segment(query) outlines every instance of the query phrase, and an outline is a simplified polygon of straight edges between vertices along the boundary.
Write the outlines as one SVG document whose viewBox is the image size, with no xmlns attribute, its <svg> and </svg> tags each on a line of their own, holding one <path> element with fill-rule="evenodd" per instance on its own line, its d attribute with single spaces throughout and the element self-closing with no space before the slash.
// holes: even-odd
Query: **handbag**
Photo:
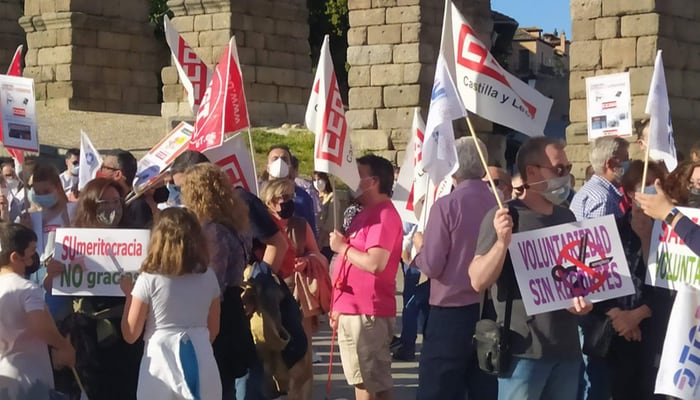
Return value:
<svg viewBox="0 0 700 400">
<path fill-rule="evenodd" d="M 491 319 L 484 318 L 484 311 L 482 308 L 481 319 L 477 322 L 473 339 L 477 357 L 478 365 L 481 370 L 492 375 L 500 375 L 509 369 L 512 356 L 510 352 L 510 324 L 513 298 L 509 289 L 507 297 L 504 321 L 502 326 L 495 321 Z M 487 291 L 484 294 L 484 304 L 487 300 Z"/>
<path fill-rule="evenodd" d="M 485 305 L 487 300 L 488 290 L 484 292 L 483 304 L 479 320 L 476 325 L 473 340 L 479 368 L 486 373 L 493 375 L 499 376 L 508 371 L 512 360 L 512 355 L 510 349 L 510 325 L 512 313 L 512 307 L 514 296 L 513 280 L 506 280 L 505 292 L 506 292 L 504 321 L 502 326 L 492 319 L 485 318 Z M 516 232 L 518 227 L 518 211 L 513 207 L 509 205 L 509 212 L 513 220 L 513 232 Z M 503 271 L 512 271 L 512 261 L 508 253 L 504 262 Z"/>
</svg>

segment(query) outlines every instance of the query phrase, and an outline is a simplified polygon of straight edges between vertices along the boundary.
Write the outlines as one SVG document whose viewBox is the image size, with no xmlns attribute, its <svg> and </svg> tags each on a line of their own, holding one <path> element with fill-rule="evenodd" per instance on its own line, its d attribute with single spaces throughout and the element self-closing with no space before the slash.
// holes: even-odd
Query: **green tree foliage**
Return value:
<svg viewBox="0 0 700 400">
<path fill-rule="evenodd" d="M 329 35 L 330 52 L 332 56 L 337 77 L 343 99 L 347 102 L 347 96 L 348 90 L 346 60 L 347 60 L 347 33 L 349 26 L 347 0 L 307 0 L 307 6 L 309 10 L 309 29 L 310 27 L 309 39 L 312 63 L 315 67 L 318 62 L 323 41 L 325 34 Z"/>
</svg>

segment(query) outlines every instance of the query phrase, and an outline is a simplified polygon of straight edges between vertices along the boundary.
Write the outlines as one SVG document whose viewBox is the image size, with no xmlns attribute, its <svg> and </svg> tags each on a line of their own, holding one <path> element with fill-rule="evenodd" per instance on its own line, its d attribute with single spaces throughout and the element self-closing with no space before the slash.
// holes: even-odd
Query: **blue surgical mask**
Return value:
<svg viewBox="0 0 700 400">
<path fill-rule="evenodd" d="M 37 195 L 34 190 L 35 189 L 30 189 L 28 193 L 29 198 L 30 202 L 38 205 L 43 209 L 49 209 L 56 205 L 57 201 L 57 197 L 55 193 L 51 193 L 42 195 Z"/>
<path fill-rule="evenodd" d="M 166 185 L 169 194 L 168 198 L 167 203 L 168 204 L 172 206 L 177 206 L 181 205 L 181 188 L 179 185 L 175 185 L 170 183 Z"/>
<path fill-rule="evenodd" d="M 624 175 L 629 169 L 631 163 L 630 160 L 626 160 L 621 162 L 622 174 Z"/>
<path fill-rule="evenodd" d="M 77 165 L 73 165 L 71 169 L 71 174 L 74 176 L 78 176 L 79 172 L 79 166 Z"/>
</svg>

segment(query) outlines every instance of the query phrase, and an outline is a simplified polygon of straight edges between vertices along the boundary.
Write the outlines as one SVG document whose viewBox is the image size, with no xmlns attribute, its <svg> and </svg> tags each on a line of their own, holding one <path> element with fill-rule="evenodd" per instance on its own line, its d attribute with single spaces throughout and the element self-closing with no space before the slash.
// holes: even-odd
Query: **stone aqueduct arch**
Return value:
<svg viewBox="0 0 700 400">
<path fill-rule="evenodd" d="M 164 43 L 155 40 L 147 20 L 147 0 L 25 0 L 22 12 L 19 0 L 0 0 L 0 70 L 6 65 L 16 45 L 26 40 L 25 75 L 35 78 L 38 99 L 43 107 L 59 109 L 69 113 L 77 110 L 160 115 L 166 119 L 192 119 Z M 570 125 L 567 129 L 568 153 L 576 165 L 575 174 L 581 178 L 587 161 L 584 77 L 622 71 L 631 72 L 634 119 L 642 118 L 656 48 L 663 48 L 678 149 L 685 149 L 699 136 L 693 132 L 700 112 L 700 5 L 691 0 L 570 0 L 574 34 L 570 54 Z M 413 107 L 427 107 L 439 42 L 443 2 L 439 0 L 348 0 L 350 28 L 348 33 L 349 95 L 348 119 L 356 146 L 399 160 L 408 137 Z M 236 35 L 253 123 L 261 124 L 301 122 L 312 77 L 309 54 L 306 0 L 169 0 L 174 24 L 207 64 L 213 65 L 232 34 Z M 487 43 L 492 30 L 489 0 L 454 0 Z M 494 150 L 500 144 L 496 135 L 483 135 Z M 491 124 L 481 120 L 477 129 L 483 133 L 491 132 Z M 148 138 L 152 142 L 163 134 L 162 124 Z M 159 75 L 163 85 L 159 96 Z"/>
</svg>

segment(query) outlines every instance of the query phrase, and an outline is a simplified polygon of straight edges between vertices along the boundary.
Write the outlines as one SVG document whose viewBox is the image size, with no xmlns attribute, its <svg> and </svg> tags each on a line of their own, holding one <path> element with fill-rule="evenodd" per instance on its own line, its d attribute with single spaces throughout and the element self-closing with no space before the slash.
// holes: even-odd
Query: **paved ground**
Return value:
<svg viewBox="0 0 700 400">
<path fill-rule="evenodd" d="M 328 374 L 328 366 L 330 350 L 331 331 L 325 317 L 321 325 L 321 331 L 314 338 L 313 343 L 314 351 L 322 357 L 322 363 L 314 364 L 314 385 L 313 400 L 354 400 L 354 390 L 346 382 L 343 374 L 336 343 L 333 359 L 333 364 L 330 396 L 326 398 L 326 386 Z M 394 398 L 398 400 L 410 400 L 415 399 L 415 392 L 418 382 L 418 362 L 396 362 L 392 362 L 392 374 L 394 381 Z M 399 315 L 396 324 L 396 335 L 400 333 L 401 326 L 400 315 L 402 304 L 401 295 L 397 294 L 396 298 Z M 402 288 L 403 284 L 401 270 L 397 275 L 397 288 Z M 418 334 L 417 355 L 419 354 L 422 335 Z"/>
</svg>

